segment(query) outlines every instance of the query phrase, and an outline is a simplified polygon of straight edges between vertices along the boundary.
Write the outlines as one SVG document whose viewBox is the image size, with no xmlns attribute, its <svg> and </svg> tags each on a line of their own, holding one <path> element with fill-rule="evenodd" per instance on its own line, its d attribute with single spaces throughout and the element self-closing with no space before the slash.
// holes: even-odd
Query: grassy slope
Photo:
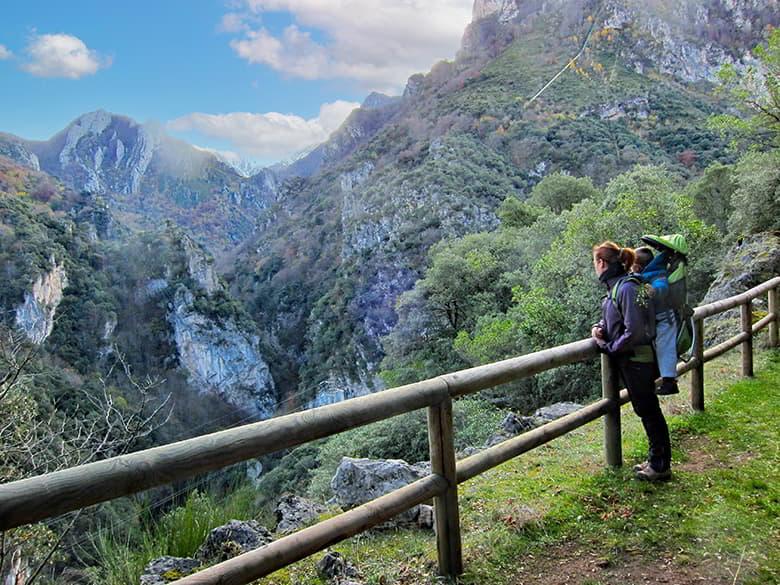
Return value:
<svg viewBox="0 0 780 585">
<path fill-rule="evenodd" d="M 779 538 L 780 467 L 777 455 L 780 433 L 776 419 L 780 409 L 780 354 L 764 353 L 757 358 L 757 379 L 739 382 L 737 351 L 707 366 L 707 412 L 691 413 L 685 394 L 663 400 L 673 434 L 675 477 L 669 484 L 653 485 L 633 481 L 630 466 L 642 459 L 647 446 L 637 418 L 626 408 L 623 415 L 625 468 L 613 472 L 603 469 L 601 449 L 601 425 L 598 421 L 460 486 L 460 496 L 466 572 L 460 583 L 475 584 L 577 583 L 583 585 L 605 585 L 613 583 L 724 583 L 763 584 L 780 582 L 780 552 L 770 544 Z M 360 568 L 367 583 L 435 583 L 435 545 L 431 534 L 406 530 L 393 533 L 362 535 L 335 547 Z M 319 583 L 310 559 L 268 578 L 264 583 Z"/>
</svg>

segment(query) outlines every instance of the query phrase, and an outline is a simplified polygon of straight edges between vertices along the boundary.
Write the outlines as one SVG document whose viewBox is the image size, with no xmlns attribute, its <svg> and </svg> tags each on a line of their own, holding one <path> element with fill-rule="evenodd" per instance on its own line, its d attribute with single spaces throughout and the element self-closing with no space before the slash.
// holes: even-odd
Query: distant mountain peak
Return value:
<svg viewBox="0 0 780 585">
<path fill-rule="evenodd" d="M 472 12 L 472 20 L 477 21 L 490 16 L 497 14 L 499 22 L 507 22 L 517 17 L 519 12 L 516 0 L 475 0 Z"/>
</svg>

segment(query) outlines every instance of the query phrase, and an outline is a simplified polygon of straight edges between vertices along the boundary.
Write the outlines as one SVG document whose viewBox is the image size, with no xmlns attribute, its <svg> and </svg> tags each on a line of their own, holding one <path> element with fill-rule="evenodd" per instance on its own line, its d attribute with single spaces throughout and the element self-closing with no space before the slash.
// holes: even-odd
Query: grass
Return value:
<svg viewBox="0 0 780 585">
<path fill-rule="evenodd" d="M 771 543 L 780 541 L 780 461 L 778 457 L 780 398 L 780 353 L 768 352 L 756 355 L 756 379 L 739 380 L 739 352 L 734 352 L 706 366 L 706 413 L 691 412 L 685 393 L 663 399 L 674 446 L 674 479 L 659 485 L 638 482 L 632 478 L 631 465 L 643 459 L 647 446 L 639 421 L 627 407 L 623 412 L 624 468 L 609 471 L 603 467 L 601 423 L 593 423 L 459 486 L 465 571 L 459 582 L 465 585 L 554 583 L 556 571 L 566 571 L 580 585 L 632 582 L 621 572 L 663 566 L 675 583 L 706 582 L 751 585 L 779 583 L 780 553 Z M 359 568 L 367 584 L 437 583 L 433 535 L 416 530 L 361 535 L 334 547 Z M 312 558 L 280 571 L 262 582 L 276 585 L 319 583 Z M 540 571 L 546 573 L 543 580 L 533 580 Z"/>
<path fill-rule="evenodd" d="M 92 582 L 104 585 L 137 585 L 145 567 L 151 560 L 167 555 L 178 557 L 193 557 L 212 529 L 235 519 L 247 519 L 253 517 L 255 493 L 251 488 L 242 488 L 232 493 L 223 501 L 218 501 L 215 497 L 197 492 L 190 494 L 184 505 L 174 509 L 162 517 L 159 523 L 146 530 L 131 526 L 113 526 L 101 528 L 91 539 L 91 550 L 86 552 L 96 560 L 96 566 L 89 571 Z"/>
</svg>

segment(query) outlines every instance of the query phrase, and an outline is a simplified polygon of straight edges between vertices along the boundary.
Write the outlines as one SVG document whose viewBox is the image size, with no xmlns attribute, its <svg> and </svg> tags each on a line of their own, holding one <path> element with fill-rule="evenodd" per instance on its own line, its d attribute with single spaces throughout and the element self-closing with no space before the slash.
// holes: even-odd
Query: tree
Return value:
<svg viewBox="0 0 780 585">
<path fill-rule="evenodd" d="M 723 235 L 728 231 L 728 221 L 733 210 L 732 199 L 736 186 L 734 166 L 715 163 L 706 168 L 702 177 L 690 184 L 687 191 L 693 201 L 694 210 L 697 216 L 707 223 L 716 226 Z"/>
<path fill-rule="evenodd" d="M 780 229 L 780 152 L 775 150 L 765 153 L 748 153 L 736 164 L 735 179 L 736 187 L 731 200 L 734 210 L 728 222 L 729 231 L 736 236 Z"/>
<path fill-rule="evenodd" d="M 100 392 L 95 395 L 83 390 L 83 406 L 66 415 L 39 385 L 34 371 L 42 367 L 36 347 L 26 343 L 22 335 L 2 325 L 0 329 L 0 449 L 0 482 L 7 482 L 47 473 L 127 452 L 137 441 L 149 435 L 167 422 L 173 410 L 169 395 L 158 401 L 153 391 L 160 382 L 149 379 L 137 382 L 120 352 L 114 350 L 114 360 L 107 373 L 99 382 Z M 80 512 L 72 517 L 64 529 L 56 530 L 44 523 L 0 533 L 0 580 L 17 585 L 33 585 L 43 569 L 56 560 L 56 555 L 66 537 L 80 516 Z M 122 376 L 129 388 L 121 393 L 114 382 Z"/>
<path fill-rule="evenodd" d="M 739 111 L 739 115 L 731 114 L 722 114 L 714 116 L 710 119 L 710 126 L 724 134 L 732 137 L 733 145 L 738 148 L 743 147 L 763 148 L 780 146 L 780 29 L 773 29 L 769 35 L 766 44 L 759 45 L 752 51 L 758 62 L 741 70 L 732 64 L 723 65 L 718 74 L 720 86 L 719 91 L 733 102 Z"/>
<path fill-rule="evenodd" d="M 595 196 L 598 192 L 589 177 L 577 178 L 561 172 L 557 172 L 546 177 L 533 188 L 528 203 L 533 206 L 547 208 L 558 214 L 571 208 L 575 203 Z"/>
</svg>

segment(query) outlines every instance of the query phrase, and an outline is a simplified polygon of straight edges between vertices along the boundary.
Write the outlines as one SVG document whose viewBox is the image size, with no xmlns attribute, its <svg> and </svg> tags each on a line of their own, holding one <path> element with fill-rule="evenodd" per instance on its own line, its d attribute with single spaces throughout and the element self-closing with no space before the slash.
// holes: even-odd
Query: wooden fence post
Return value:
<svg viewBox="0 0 780 585">
<path fill-rule="evenodd" d="M 619 377 L 611 361 L 607 355 L 601 354 L 601 363 L 602 393 L 603 398 L 611 400 L 613 404 L 604 417 L 604 448 L 606 465 L 616 467 L 622 466 L 621 417 L 621 407 L 619 399 Z"/>
<path fill-rule="evenodd" d="M 444 495 L 434 498 L 434 505 L 439 571 L 442 576 L 455 577 L 463 572 L 462 552 L 457 489 L 457 476 L 453 435 L 452 399 L 448 396 L 440 404 L 428 407 L 428 431 L 432 473 L 443 476 L 450 484 Z"/>
<path fill-rule="evenodd" d="M 699 411 L 704 411 L 704 319 L 694 319 L 694 338 L 693 359 L 697 361 L 691 372 L 691 405 L 694 410 Z"/>
<path fill-rule="evenodd" d="M 780 326 L 780 311 L 778 307 L 778 287 L 768 290 L 768 313 L 774 315 L 775 320 L 769 324 L 768 331 L 769 339 L 768 343 L 770 348 L 775 348 L 780 346 L 780 343 L 778 339 L 778 330 Z"/>
<path fill-rule="evenodd" d="M 753 348 L 752 325 L 752 302 L 748 299 L 741 307 L 741 324 L 742 332 L 747 334 L 747 338 L 743 342 L 741 346 L 742 358 L 742 375 L 745 377 L 753 377 L 754 373 L 753 366 Z"/>
</svg>

